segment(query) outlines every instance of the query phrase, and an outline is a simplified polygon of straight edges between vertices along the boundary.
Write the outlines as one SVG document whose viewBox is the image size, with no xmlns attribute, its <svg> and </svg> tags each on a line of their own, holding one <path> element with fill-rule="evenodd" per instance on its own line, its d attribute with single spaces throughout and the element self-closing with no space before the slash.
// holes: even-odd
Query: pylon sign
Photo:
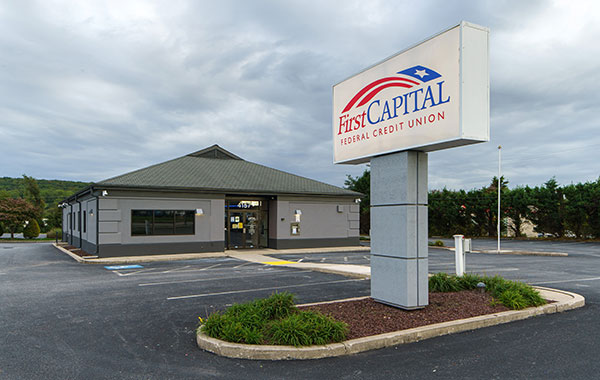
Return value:
<svg viewBox="0 0 600 380">
<path fill-rule="evenodd" d="M 489 141 L 489 29 L 465 22 L 461 23 L 389 58 L 333 86 L 333 123 L 334 163 L 357 164 L 367 162 L 373 156 L 406 150 L 431 151 L 482 142 Z"/>
</svg>

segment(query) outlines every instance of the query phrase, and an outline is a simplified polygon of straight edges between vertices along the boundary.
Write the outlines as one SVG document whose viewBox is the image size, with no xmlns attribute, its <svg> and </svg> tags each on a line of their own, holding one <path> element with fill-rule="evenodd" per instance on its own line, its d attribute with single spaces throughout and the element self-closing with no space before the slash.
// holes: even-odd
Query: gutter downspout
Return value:
<svg viewBox="0 0 600 380">
<path fill-rule="evenodd" d="M 68 222 L 69 230 L 69 236 L 68 241 L 69 245 L 72 245 L 73 243 L 73 220 L 74 220 L 72 212 L 73 212 L 73 208 L 71 203 L 69 203 L 69 214 L 68 212 L 69 218 Z"/>
<path fill-rule="evenodd" d="M 95 255 L 99 257 L 99 244 L 100 246 L 99 237 L 99 216 L 100 212 L 99 205 L 99 196 L 97 195 L 95 196 L 96 200 L 96 242 Z M 93 186 L 91 186 L 91 193 L 93 196 L 94 191 Z"/>
<path fill-rule="evenodd" d="M 79 204 L 77 218 L 77 222 L 79 234 L 79 248 L 82 248 L 83 244 L 82 243 L 82 206 L 80 201 L 79 201 L 77 195 L 75 199 L 75 202 Z"/>
</svg>

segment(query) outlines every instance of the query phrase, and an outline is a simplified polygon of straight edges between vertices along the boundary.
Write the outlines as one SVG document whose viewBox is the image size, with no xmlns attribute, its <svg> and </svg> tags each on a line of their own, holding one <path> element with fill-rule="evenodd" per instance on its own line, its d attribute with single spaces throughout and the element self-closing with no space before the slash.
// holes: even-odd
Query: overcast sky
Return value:
<svg viewBox="0 0 600 380">
<path fill-rule="evenodd" d="M 360 175 L 366 166 L 332 164 L 331 86 L 356 72 L 463 20 L 490 28 L 491 100 L 491 142 L 429 153 L 429 188 L 473 189 L 487 184 L 498 171 L 497 146 L 502 144 L 503 172 L 512 185 L 540 185 L 554 175 L 560 184 L 596 180 L 600 173 L 600 143 L 598 109 L 600 102 L 600 8 L 595 1 L 274 1 L 25 1 L 0 2 L 0 177 L 27 174 L 37 178 L 97 181 L 193 152 L 216 143 L 249 161 L 341 186 L 347 174 Z"/>
</svg>

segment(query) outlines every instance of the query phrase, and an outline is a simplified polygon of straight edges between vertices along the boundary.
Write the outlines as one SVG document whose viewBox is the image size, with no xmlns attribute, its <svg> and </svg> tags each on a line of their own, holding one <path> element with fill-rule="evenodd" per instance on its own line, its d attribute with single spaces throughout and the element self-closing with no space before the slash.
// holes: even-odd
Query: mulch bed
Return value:
<svg viewBox="0 0 600 380">
<path fill-rule="evenodd" d="M 331 316 L 336 319 L 347 323 L 349 328 L 347 339 L 352 339 L 422 326 L 437 323 L 511 310 L 502 305 L 491 306 L 492 298 L 488 293 L 480 293 L 476 291 L 462 291 L 460 292 L 438 293 L 429 293 L 429 306 L 422 309 L 409 311 L 400 309 L 377 302 L 370 298 L 359 300 L 340 302 L 302 307 L 300 309 L 318 311 Z"/>
<path fill-rule="evenodd" d="M 77 255 L 84 258 L 87 257 L 94 256 L 77 247 L 72 246 L 70 245 L 69 245 L 62 247 Z"/>
</svg>

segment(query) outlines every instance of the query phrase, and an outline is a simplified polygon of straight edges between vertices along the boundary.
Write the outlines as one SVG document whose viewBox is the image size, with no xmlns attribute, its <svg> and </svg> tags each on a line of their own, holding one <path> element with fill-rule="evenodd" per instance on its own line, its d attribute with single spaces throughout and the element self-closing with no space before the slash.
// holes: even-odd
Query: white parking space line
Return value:
<svg viewBox="0 0 600 380">
<path fill-rule="evenodd" d="M 122 273 L 118 271 L 114 270 L 115 271 L 111 271 L 119 276 L 142 275 L 154 275 L 174 273 L 176 274 L 193 272 L 204 271 L 218 267 L 223 264 L 216 264 L 211 266 L 202 268 L 191 268 L 191 266 L 177 268 L 169 270 L 162 271 L 163 268 L 149 268 L 137 271 Z"/>
<path fill-rule="evenodd" d="M 305 287 L 330 284 L 352 282 L 364 281 L 367 279 L 347 279 L 341 280 L 313 283 L 293 285 L 271 287 L 251 289 L 247 289 L 234 291 L 220 292 L 189 295 L 168 297 L 167 300 L 174 300 L 194 298 L 212 296 L 253 292 L 294 288 Z"/>
<path fill-rule="evenodd" d="M 281 270 L 277 271 L 271 271 L 258 274 L 254 274 L 245 276 L 241 276 L 219 277 L 211 278 L 195 279 L 183 280 L 165 281 L 161 282 L 143 283 L 137 285 L 141 287 L 148 286 L 167 285 L 171 284 L 188 283 L 209 281 L 224 280 L 245 278 L 256 277 L 271 275 L 279 273 L 287 273 L 294 274 L 312 272 L 311 270 L 296 271 Z"/>
<path fill-rule="evenodd" d="M 366 256 L 363 256 L 363 258 L 369 261 L 370 261 L 370 257 Z"/>
<path fill-rule="evenodd" d="M 190 267 L 190 265 L 186 266 L 180 268 L 177 268 L 161 272 L 162 273 L 168 273 L 181 270 L 181 269 L 185 269 Z"/>
<path fill-rule="evenodd" d="M 121 276 L 127 276 L 134 275 L 140 273 L 151 271 L 155 270 L 155 268 L 149 268 L 147 269 L 143 269 L 138 271 L 128 272 L 123 274 L 121 273 L 116 273 L 119 274 Z M 153 272 L 156 273 L 156 272 L 157 271 Z"/>
<path fill-rule="evenodd" d="M 252 264 L 256 264 L 253 262 L 246 262 L 244 263 L 233 267 L 233 269 L 237 269 L 244 266 Z"/>
<path fill-rule="evenodd" d="M 202 271 L 214 268 L 219 266 L 223 264 L 214 264 L 214 265 L 200 269 L 197 271 Z"/>
<path fill-rule="evenodd" d="M 595 281 L 600 280 L 600 277 L 591 277 L 589 278 L 583 278 L 567 280 L 546 281 L 542 282 L 534 282 L 531 284 L 538 285 L 552 284 L 561 283 L 575 282 L 586 281 Z"/>
</svg>

